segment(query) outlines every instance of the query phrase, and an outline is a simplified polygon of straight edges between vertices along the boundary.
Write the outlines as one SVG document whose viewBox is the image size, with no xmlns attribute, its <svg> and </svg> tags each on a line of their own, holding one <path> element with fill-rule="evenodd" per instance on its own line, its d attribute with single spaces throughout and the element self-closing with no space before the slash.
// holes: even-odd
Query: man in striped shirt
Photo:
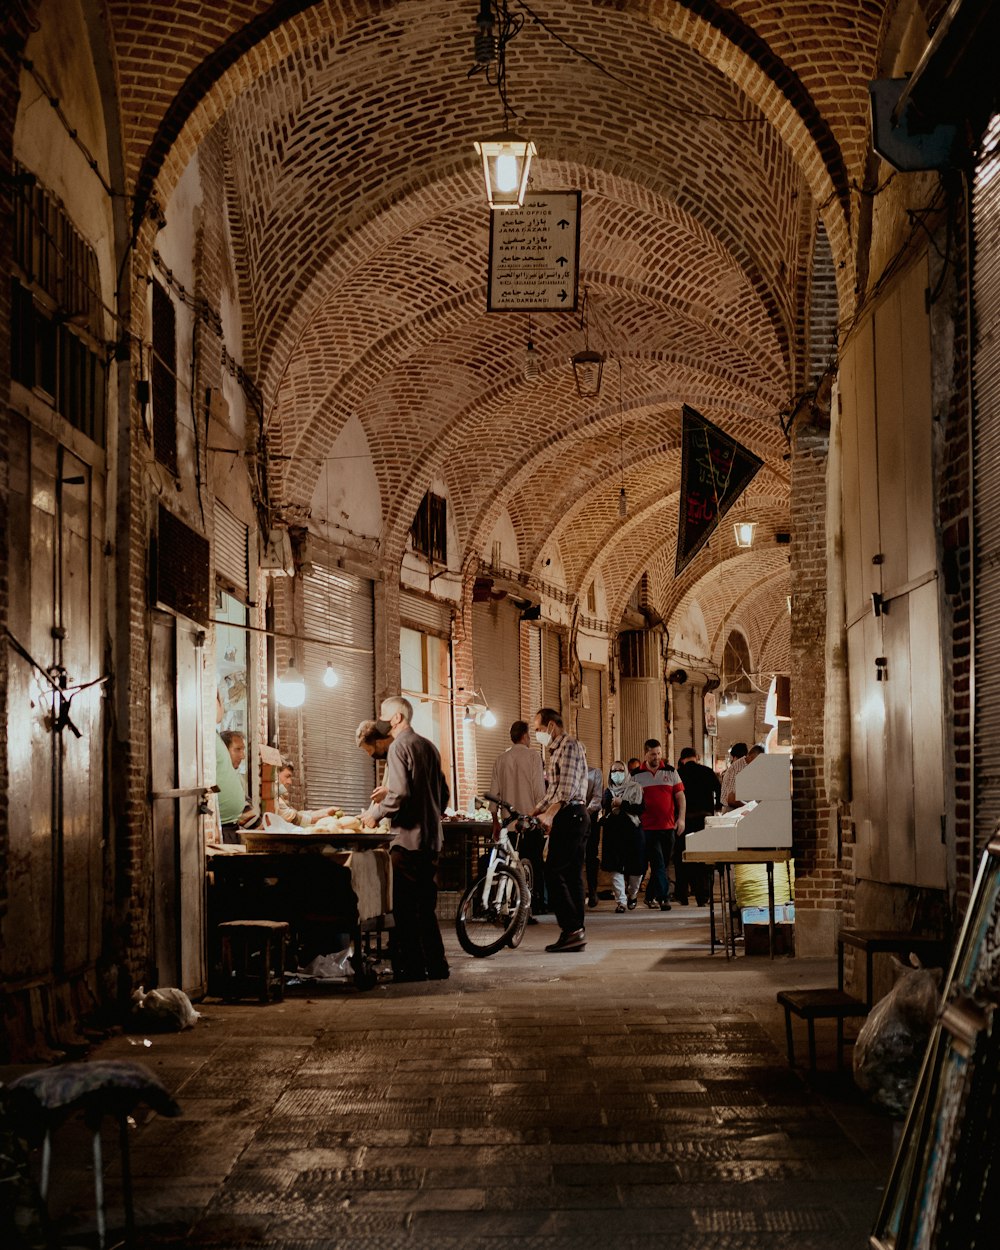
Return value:
<svg viewBox="0 0 1000 1250">
<path fill-rule="evenodd" d="M 549 899 L 561 931 L 556 942 L 545 948 L 550 953 L 581 950 L 585 947 L 583 870 L 589 823 L 586 805 L 588 776 L 585 751 L 577 739 L 565 733 L 561 716 L 557 710 L 545 707 L 536 712 L 533 725 L 536 742 L 550 748 L 545 795 L 534 813 L 550 834 L 546 870 Z"/>
</svg>

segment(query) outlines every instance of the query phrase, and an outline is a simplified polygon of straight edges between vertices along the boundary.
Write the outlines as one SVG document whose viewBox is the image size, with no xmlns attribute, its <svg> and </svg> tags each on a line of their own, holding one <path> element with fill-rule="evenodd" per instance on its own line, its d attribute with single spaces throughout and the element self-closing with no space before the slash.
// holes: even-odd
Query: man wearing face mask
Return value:
<svg viewBox="0 0 1000 1250">
<path fill-rule="evenodd" d="M 389 935 L 389 952 L 395 982 L 447 979 L 449 970 L 436 915 L 437 888 L 435 878 L 437 859 L 443 844 L 441 815 L 449 800 L 449 790 L 435 745 L 411 729 L 412 705 L 400 696 L 383 700 L 376 731 L 392 739 L 387 753 L 384 783 L 372 792 L 372 803 L 363 815 L 363 823 L 372 829 L 384 816 L 390 819 L 394 926 Z"/>
<path fill-rule="evenodd" d="M 542 708 L 535 714 L 533 726 L 536 742 L 550 749 L 545 796 L 534 813 L 550 834 L 546 871 L 549 900 L 561 930 L 558 940 L 545 948 L 550 953 L 581 950 L 585 948 L 583 871 L 589 824 L 586 806 L 588 778 L 585 752 L 578 740 L 564 732 L 562 717 L 554 708 Z"/>
<path fill-rule="evenodd" d="M 686 804 L 683 783 L 678 773 L 664 760 L 661 743 L 656 739 L 649 739 L 644 743 L 645 761 L 635 778 L 643 790 L 644 804 L 642 819 L 650 868 L 650 876 L 645 899 L 647 907 L 671 911 L 667 866 L 671 861 L 675 836 L 684 833 Z"/>
</svg>

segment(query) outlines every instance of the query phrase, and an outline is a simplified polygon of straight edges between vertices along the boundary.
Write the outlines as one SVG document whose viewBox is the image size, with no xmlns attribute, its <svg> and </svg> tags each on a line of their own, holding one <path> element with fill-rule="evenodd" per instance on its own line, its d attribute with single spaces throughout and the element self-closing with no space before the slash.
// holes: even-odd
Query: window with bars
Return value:
<svg viewBox="0 0 1000 1250">
<path fill-rule="evenodd" d="M 414 551 L 437 563 L 447 564 L 447 500 L 428 491 L 423 499 L 411 526 L 411 538 Z"/>
<path fill-rule="evenodd" d="M 14 173 L 13 251 L 11 281 L 11 376 L 88 437 L 103 447 L 106 435 L 106 367 L 100 280 L 96 254 L 79 233 L 57 198 L 18 163 Z"/>
</svg>

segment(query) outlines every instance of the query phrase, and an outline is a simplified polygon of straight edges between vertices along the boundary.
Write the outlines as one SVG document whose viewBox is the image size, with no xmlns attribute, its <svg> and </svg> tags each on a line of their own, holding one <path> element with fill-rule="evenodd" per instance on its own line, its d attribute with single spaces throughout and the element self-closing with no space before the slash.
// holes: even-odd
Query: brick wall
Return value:
<svg viewBox="0 0 1000 1250">
<path fill-rule="evenodd" d="M 793 833 L 796 867 L 797 947 L 800 954 L 824 951 L 829 923 L 818 914 L 832 912 L 837 906 L 840 895 L 840 872 L 828 834 L 832 808 L 825 792 L 823 766 L 825 682 L 826 582 L 826 465 L 829 429 L 802 422 L 793 432 L 791 490 L 791 570 L 793 593 L 790 646 L 793 753 Z"/>
</svg>

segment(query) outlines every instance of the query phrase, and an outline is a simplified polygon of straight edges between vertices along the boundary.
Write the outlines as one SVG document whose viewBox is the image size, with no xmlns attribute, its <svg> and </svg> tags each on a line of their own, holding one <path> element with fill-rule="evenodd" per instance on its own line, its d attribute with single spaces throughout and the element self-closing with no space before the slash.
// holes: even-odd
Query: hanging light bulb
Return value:
<svg viewBox="0 0 1000 1250">
<path fill-rule="evenodd" d="M 497 719 L 494 713 L 487 707 L 481 717 L 481 723 L 484 727 L 489 728 L 495 727 L 497 723 Z"/>
<path fill-rule="evenodd" d="M 294 660 L 290 660 L 284 676 L 277 679 L 275 685 L 276 698 L 280 705 L 287 708 L 296 708 L 303 704 L 305 697 L 305 683 L 302 676 L 295 667 Z"/>
<path fill-rule="evenodd" d="M 323 677 L 323 684 L 328 688 L 335 688 L 339 683 L 339 677 L 332 665 L 332 661 L 328 661 Z"/>
</svg>

